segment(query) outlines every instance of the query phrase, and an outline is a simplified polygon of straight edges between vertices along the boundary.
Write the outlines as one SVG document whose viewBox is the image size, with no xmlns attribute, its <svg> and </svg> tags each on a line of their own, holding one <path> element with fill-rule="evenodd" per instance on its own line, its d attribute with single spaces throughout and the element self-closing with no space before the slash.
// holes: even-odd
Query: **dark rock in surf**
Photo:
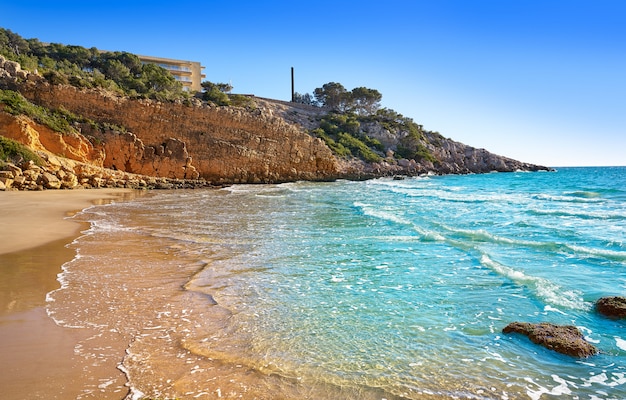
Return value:
<svg viewBox="0 0 626 400">
<path fill-rule="evenodd" d="M 596 308 L 597 312 L 605 316 L 610 318 L 619 319 L 626 318 L 626 297 L 616 296 L 611 297 L 604 297 L 600 299 L 596 302 Z"/>
<path fill-rule="evenodd" d="M 596 347 L 584 340 L 584 337 L 577 327 L 569 325 L 565 326 L 548 323 L 540 323 L 536 324 L 532 323 L 514 322 L 508 325 L 503 329 L 503 333 L 519 333 L 528 336 L 533 343 L 542 345 L 547 348 L 557 352 L 575 357 L 580 357 L 585 358 L 597 354 L 598 350 Z"/>
</svg>

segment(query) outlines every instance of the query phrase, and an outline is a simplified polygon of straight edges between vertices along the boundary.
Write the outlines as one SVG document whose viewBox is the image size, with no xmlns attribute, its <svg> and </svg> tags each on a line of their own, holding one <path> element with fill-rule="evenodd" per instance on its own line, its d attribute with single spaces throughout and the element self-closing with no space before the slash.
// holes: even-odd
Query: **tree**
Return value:
<svg viewBox="0 0 626 400">
<path fill-rule="evenodd" d="M 29 51 L 29 43 L 19 35 L 11 31 L 0 28 L 0 47 L 6 48 L 5 55 L 12 53 L 17 56 L 28 53 Z"/>
<path fill-rule="evenodd" d="M 331 82 L 324 85 L 320 88 L 314 89 L 314 95 L 318 102 L 324 106 L 331 108 L 333 110 L 343 112 L 350 111 L 362 116 L 375 114 L 380 107 L 380 102 L 382 98 L 382 94 L 376 90 L 363 87 L 359 87 L 355 88 L 351 91 L 347 91 L 340 83 Z"/>
<path fill-rule="evenodd" d="M 149 91 L 159 92 L 163 91 L 168 92 L 176 91 L 178 88 L 178 83 L 172 75 L 165 69 L 155 64 L 147 63 L 142 66 L 141 76 L 141 80 Z"/>
<path fill-rule="evenodd" d="M 228 96 L 225 92 L 229 92 L 233 89 L 232 85 L 223 83 L 214 83 L 209 81 L 205 81 L 200 84 L 204 88 L 203 99 L 209 101 L 221 106 L 225 106 L 230 104 L 230 100 Z"/>
<path fill-rule="evenodd" d="M 382 94 L 376 90 L 363 87 L 356 87 L 351 92 L 351 108 L 359 115 L 370 115 L 375 114 L 380 107 L 380 102 L 382 98 Z"/>
<path fill-rule="evenodd" d="M 108 79 L 110 79 L 116 82 L 121 82 L 128 79 L 131 75 L 130 73 L 130 69 L 118 60 L 113 59 L 103 65 L 102 71 Z"/>
<path fill-rule="evenodd" d="M 317 101 L 310 95 L 312 94 L 307 93 L 303 95 L 295 91 L 294 96 L 294 102 L 296 103 L 317 106 L 319 105 Z"/>
<path fill-rule="evenodd" d="M 330 82 L 323 85 L 322 88 L 316 88 L 314 91 L 314 95 L 317 101 L 322 105 L 338 111 L 345 111 L 346 100 L 347 100 L 349 95 L 344 86 L 339 83 L 334 82 Z"/>
</svg>

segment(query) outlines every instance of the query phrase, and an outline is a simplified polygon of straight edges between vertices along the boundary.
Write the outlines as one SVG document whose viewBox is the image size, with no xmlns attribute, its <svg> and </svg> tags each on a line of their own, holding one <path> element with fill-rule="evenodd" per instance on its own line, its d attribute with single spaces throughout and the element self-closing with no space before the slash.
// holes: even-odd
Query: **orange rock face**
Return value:
<svg viewBox="0 0 626 400">
<path fill-rule="evenodd" d="M 44 151 L 77 161 L 91 163 L 101 167 L 104 159 L 104 153 L 103 149 L 94 147 L 86 138 L 79 135 L 73 134 L 64 135 L 53 131 L 47 127 L 36 123 L 28 118 L 23 116 L 14 116 L 0 111 L 0 133 L 4 136 L 17 141 L 29 147 L 34 150 Z"/>
<path fill-rule="evenodd" d="M 99 90 L 80 90 L 70 86 L 50 85 L 40 80 L 27 79 L 13 83 L 25 97 L 36 104 L 53 109 L 63 107 L 73 113 L 98 121 L 123 126 L 128 132 L 106 132 L 98 138 L 103 144 L 101 149 L 89 149 L 89 141 L 66 143 L 69 147 L 60 152 L 52 139 L 56 133 L 43 132 L 45 127 L 37 127 L 41 147 L 56 154 L 67 154 L 69 158 L 81 156 L 105 167 L 134 173 L 172 178 L 201 178 L 220 183 L 258 183 L 303 180 L 328 180 L 338 177 L 339 167 L 336 158 L 322 141 L 307 134 L 302 128 L 292 124 L 262 108 L 215 107 L 198 103 L 193 105 L 132 99 L 114 96 Z"/>
</svg>

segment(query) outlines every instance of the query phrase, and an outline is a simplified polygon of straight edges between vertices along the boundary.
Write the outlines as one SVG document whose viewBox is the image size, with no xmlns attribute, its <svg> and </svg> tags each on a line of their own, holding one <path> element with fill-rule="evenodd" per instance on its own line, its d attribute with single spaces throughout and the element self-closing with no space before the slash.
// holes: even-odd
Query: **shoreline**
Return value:
<svg viewBox="0 0 626 400">
<path fill-rule="evenodd" d="M 15 191 L 0 191 L 0 225 L 4 227 L 0 232 L 0 254 L 12 253 L 38 247 L 53 241 L 79 235 L 81 224 L 66 218 L 94 205 L 101 205 L 119 199 L 125 199 L 134 197 L 134 189 L 88 189 L 80 190 Z"/>
<path fill-rule="evenodd" d="M 0 223 L 3 228 L 0 232 L 0 358 L 3 366 L 0 370 L 0 386 L 6 396 L 18 398 L 64 399 L 79 397 L 83 388 L 83 381 L 79 358 L 75 355 L 75 348 L 83 340 L 94 333 L 90 330 L 75 330 L 58 326 L 47 314 L 46 295 L 60 286 L 57 278 L 63 264 L 71 260 L 75 255 L 73 250 L 67 247 L 85 228 L 85 224 L 68 218 L 91 206 L 132 199 L 140 194 L 131 189 L 95 189 L 85 190 L 16 191 L 0 192 Z M 113 398 L 122 398 L 122 394 L 118 393 Z"/>
</svg>

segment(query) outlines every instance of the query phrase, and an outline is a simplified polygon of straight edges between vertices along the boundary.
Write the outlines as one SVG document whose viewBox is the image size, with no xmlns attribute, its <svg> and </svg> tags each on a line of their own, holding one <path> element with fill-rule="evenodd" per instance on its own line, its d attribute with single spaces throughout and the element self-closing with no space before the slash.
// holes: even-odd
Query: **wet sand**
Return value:
<svg viewBox="0 0 626 400">
<path fill-rule="evenodd" d="M 0 192 L 0 321 L 0 385 L 4 398 L 54 399 L 75 399 L 81 396 L 81 369 L 75 355 L 75 345 L 93 333 L 86 330 L 78 330 L 58 327 L 46 313 L 46 294 L 60 286 L 57 277 L 63 264 L 74 258 L 74 251 L 65 247 L 86 227 L 65 218 L 89 206 L 132 196 L 132 191 L 123 189 L 28 192 Z M 118 399 L 125 395 L 120 393 Z"/>
<path fill-rule="evenodd" d="M 3 254 L 36 247 L 58 239 L 76 236 L 80 228 L 78 224 L 64 218 L 94 204 L 103 204 L 116 198 L 127 196 L 134 192 L 129 189 L 99 189 L 97 190 L 63 190 L 41 191 L 18 191 L 0 192 L 0 253 Z"/>
</svg>

